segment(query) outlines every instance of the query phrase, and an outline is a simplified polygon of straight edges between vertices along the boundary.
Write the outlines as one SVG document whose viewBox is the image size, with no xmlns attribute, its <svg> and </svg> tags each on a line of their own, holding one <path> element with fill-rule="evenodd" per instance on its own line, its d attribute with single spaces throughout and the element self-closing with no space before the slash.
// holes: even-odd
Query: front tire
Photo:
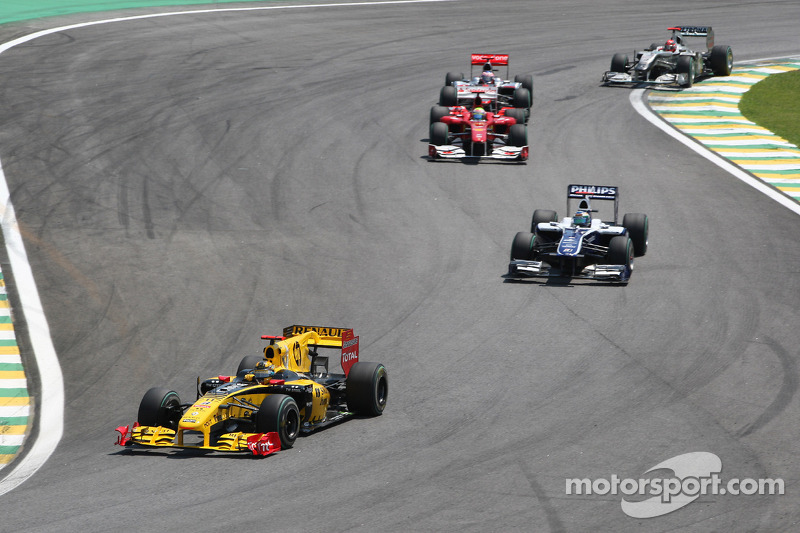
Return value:
<svg viewBox="0 0 800 533">
<path fill-rule="evenodd" d="M 169 389 L 161 387 L 153 387 L 147 391 L 140 403 L 137 419 L 140 425 L 145 426 L 165 427 L 174 430 L 178 430 L 178 424 L 182 415 L 181 402 L 177 393 Z"/>
<path fill-rule="evenodd" d="M 513 239 L 510 256 L 510 261 L 519 260 L 529 260 L 533 259 L 533 246 L 534 236 L 532 233 L 524 232 L 518 232 Z"/>
<path fill-rule="evenodd" d="M 528 109 L 531 107 L 532 103 L 531 93 L 526 88 L 522 87 L 515 90 L 512 99 L 512 103 L 513 107 L 517 108 Z"/>
<path fill-rule="evenodd" d="M 627 72 L 628 56 L 623 53 L 617 53 L 612 56 L 610 72 L 624 73 Z"/>
<path fill-rule="evenodd" d="M 631 240 L 628 236 L 619 235 L 612 238 L 609 243 L 609 248 L 607 256 L 608 264 L 613 265 L 623 265 L 630 269 L 632 268 L 634 255 L 633 248 L 633 244 Z"/>
<path fill-rule="evenodd" d="M 622 226 L 627 229 L 633 244 L 635 256 L 639 257 L 644 256 L 647 250 L 648 243 L 649 223 L 647 215 L 640 213 L 630 213 L 623 216 Z"/>
<path fill-rule="evenodd" d="M 527 137 L 527 127 L 523 124 L 515 124 L 510 126 L 508 136 L 508 145 L 515 147 L 522 147 L 527 146 L 528 142 Z"/>
<path fill-rule="evenodd" d="M 282 394 L 273 394 L 266 397 L 262 402 L 255 418 L 256 431 L 260 433 L 274 432 L 278 433 L 282 448 L 287 449 L 292 447 L 299 433 L 301 423 L 298 405 L 292 397 Z"/>
<path fill-rule="evenodd" d="M 446 75 L 445 86 L 451 86 L 454 82 L 463 80 L 464 76 L 463 73 L 449 72 Z"/>
<path fill-rule="evenodd" d="M 388 392 L 388 378 L 385 366 L 379 363 L 357 362 L 351 367 L 346 380 L 346 394 L 348 409 L 353 412 L 359 414 L 373 416 L 381 415 L 385 408 Z"/>
<path fill-rule="evenodd" d="M 677 61 L 676 70 L 677 74 L 686 74 L 686 81 L 682 86 L 686 88 L 692 87 L 695 75 L 694 68 L 694 58 L 691 56 L 680 56 Z"/>
<path fill-rule="evenodd" d="M 449 145 L 449 129 L 447 124 L 440 122 L 438 122 L 431 125 L 430 130 L 430 144 L 437 146 Z"/>
</svg>

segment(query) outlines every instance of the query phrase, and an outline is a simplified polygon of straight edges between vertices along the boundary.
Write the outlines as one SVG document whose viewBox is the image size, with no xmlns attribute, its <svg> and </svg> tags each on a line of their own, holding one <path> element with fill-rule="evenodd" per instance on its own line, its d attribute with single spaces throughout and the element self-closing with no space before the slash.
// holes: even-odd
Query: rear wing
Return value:
<svg viewBox="0 0 800 533">
<path fill-rule="evenodd" d="M 354 363 L 358 362 L 359 356 L 359 337 L 354 335 L 353 329 L 316 326 L 293 325 L 283 328 L 283 337 L 263 336 L 261 338 L 270 340 L 270 345 L 265 350 L 265 358 L 270 359 L 276 351 L 282 356 L 285 345 L 287 351 L 291 350 L 291 339 L 295 337 L 304 336 L 307 344 L 318 347 L 341 348 L 341 365 L 345 375 L 349 374 L 350 369 Z M 316 362 L 309 358 L 307 364 L 304 356 L 309 357 L 307 348 L 305 354 L 301 353 L 297 361 L 298 366 L 303 367 L 307 366 L 310 368 L 304 370 L 313 370 Z M 319 359 L 327 370 L 327 357 L 321 357 L 314 354 L 313 359 Z"/>
<path fill-rule="evenodd" d="M 479 54 L 473 53 L 471 56 L 471 65 L 483 65 L 490 62 L 493 66 L 509 66 L 509 54 Z"/>
<path fill-rule="evenodd" d="M 487 54 L 473 53 L 471 56 L 471 62 L 470 77 L 474 77 L 474 71 L 475 66 L 479 66 L 483 69 L 487 64 L 491 65 L 492 70 L 496 72 L 498 66 L 505 66 L 506 68 L 505 78 L 507 79 L 509 75 L 509 54 Z"/>
<path fill-rule="evenodd" d="M 567 213 L 572 212 L 570 200 L 579 199 L 578 209 L 582 209 L 591 210 L 591 200 L 614 201 L 614 223 L 616 226 L 618 217 L 619 187 L 615 186 L 586 185 L 578 184 L 568 184 L 567 205 Z"/>
<path fill-rule="evenodd" d="M 711 26 L 692 26 L 685 25 L 681 26 L 674 26 L 667 29 L 672 32 L 673 38 L 677 38 L 680 43 L 683 37 L 705 37 L 708 50 L 712 49 L 714 45 L 714 34 Z"/>
<path fill-rule="evenodd" d="M 319 337 L 319 342 L 311 343 L 317 346 L 328 347 L 342 347 L 342 335 L 349 328 L 339 328 L 315 326 L 296 325 L 288 326 L 283 329 L 283 338 L 289 338 L 298 336 L 311 331 L 315 332 Z"/>
</svg>

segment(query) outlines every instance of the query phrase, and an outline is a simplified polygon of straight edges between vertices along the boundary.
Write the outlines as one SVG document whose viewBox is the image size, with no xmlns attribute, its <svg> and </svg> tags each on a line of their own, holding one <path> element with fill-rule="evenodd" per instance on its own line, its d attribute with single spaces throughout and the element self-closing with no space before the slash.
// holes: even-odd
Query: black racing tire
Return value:
<svg viewBox="0 0 800 533">
<path fill-rule="evenodd" d="M 299 409 L 296 402 L 292 397 L 282 394 L 271 394 L 263 400 L 255 417 L 255 428 L 258 433 L 276 432 L 280 436 L 281 448 L 287 449 L 292 447 L 300 431 L 301 421 Z"/>
<path fill-rule="evenodd" d="M 694 80 L 694 57 L 686 55 L 688 56 L 679 56 L 676 67 L 676 72 L 679 74 L 687 74 L 686 82 L 682 86 L 687 88 L 692 87 Z"/>
<path fill-rule="evenodd" d="M 716 76 L 728 76 L 731 74 L 733 63 L 733 53 L 731 47 L 726 45 L 716 45 L 712 47 L 709 60 L 712 72 Z"/>
<path fill-rule="evenodd" d="M 529 260 L 533 259 L 533 246 L 535 237 L 532 233 L 524 232 L 518 232 L 513 239 L 510 255 L 510 260 Z"/>
<path fill-rule="evenodd" d="M 514 81 L 517 83 L 521 83 L 522 87 L 527 89 L 530 93 L 531 97 L 534 92 L 534 84 L 532 75 L 521 75 L 519 74 L 515 76 Z"/>
<path fill-rule="evenodd" d="M 346 396 L 348 408 L 352 412 L 363 415 L 374 416 L 381 415 L 385 408 L 388 394 L 388 378 L 385 366 L 379 363 L 363 362 L 357 362 L 351 368 L 346 379 Z"/>
<path fill-rule="evenodd" d="M 446 75 L 445 86 L 452 86 L 453 82 L 460 81 L 464 79 L 463 73 L 449 72 Z"/>
<path fill-rule="evenodd" d="M 457 95 L 457 91 L 456 87 L 452 86 L 444 86 L 440 91 L 439 105 L 448 107 L 452 107 L 458 105 Z"/>
<path fill-rule="evenodd" d="M 442 117 L 450 115 L 450 108 L 443 106 L 431 106 L 429 121 L 430 119 L 430 124 L 436 123 L 440 121 Z"/>
<path fill-rule="evenodd" d="M 634 253 L 636 257 L 640 257 L 646 254 L 648 244 L 649 222 L 646 214 L 638 213 L 630 213 L 623 216 L 622 226 L 626 228 L 632 241 L 634 248 Z"/>
<path fill-rule="evenodd" d="M 440 122 L 438 122 L 430 125 L 430 144 L 437 146 L 449 145 L 449 129 L 447 124 Z"/>
<path fill-rule="evenodd" d="M 518 108 L 529 109 L 532 104 L 531 93 L 526 88 L 522 87 L 515 90 L 512 99 L 512 103 L 513 107 Z"/>
<path fill-rule="evenodd" d="M 527 127 L 523 124 L 515 124 L 510 126 L 508 135 L 507 144 L 514 147 L 523 147 L 528 145 L 527 131 Z"/>
<path fill-rule="evenodd" d="M 632 240 L 627 236 L 623 235 L 613 236 L 610 241 L 608 250 L 607 259 L 609 265 L 624 265 L 628 267 L 632 267 L 634 254 Z"/>
<path fill-rule="evenodd" d="M 546 222 L 558 222 L 558 217 L 557 212 L 553 210 L 537 209 L 533 213 L 531 223 L 531 233 L 536 233 L 536 228 L 539 223 Z"/>
<path fill-rule="evenodd" d="M 505 116 L 514 118 L 516 120 L 516 124 L 525 124 L 528 114 L 525 109 L 512 108 L 505 111 Z"/>
<path fill-rule="evenodd" d="M 660 45 L 661 44 L 657 43 L 653 42 L 655 43 L 651 43 L 651 45 L 647 48 L 644 50 L 649 51 L 653 51 L 657 49 Z"/>
<path fill-rule="evenodd" d="M 623 53 L 617 53 L 612 56 L 610 72 L 614 72 L 623 73 L 627 72 L 628 56 Z"/>
<path fill-rule="evenodd" d="M 182 415 L 181 402 L 177 393 L 169 389 L 161 387 L 153 387 L 146 392 L 140 403 L 137 419 L 140 425 L 144 426 L 165 427 L 174 430 L 178 430 L 178 424 Z"/>
<path fill-rule="evenodd" d="M 244 357 L 240 362 L 238 366 L 236 374 L 237 376 L 244 370 L 250 370 L 254 369 L 257 363 L 264 358 L 260 356 L 250 355 Z"/>
</svg>

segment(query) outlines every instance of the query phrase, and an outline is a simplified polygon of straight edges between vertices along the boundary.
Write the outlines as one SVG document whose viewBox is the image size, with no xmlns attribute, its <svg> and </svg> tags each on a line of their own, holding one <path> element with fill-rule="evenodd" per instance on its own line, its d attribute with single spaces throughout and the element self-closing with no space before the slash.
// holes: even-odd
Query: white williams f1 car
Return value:
<svg viewBox="0 0 800 533">
<path fill-rule="evenodd" d="M 711 26 L 680 26 L 668 28 L 671 34 L 664 44 L 654 43 L 643 51 L 634 51 L 634 60 L 630 62 L 627 54 L 617 53 L 612 58 L 610 70 L 604 73 L 602 81 L 607 85 L 622 84 L 644 85 L 649 84 L 684 87 L 691 87 L 695 79 L 704 76 L 729 76 L 732 70 L 733 54 L 730 46 L 714 44 L 714 35 Z M 706 52 L 694 51 L 686 46 L 684 40 L 688 37 L 705 37 Z"/>
<path fill-rule="evenodd" d="M 530 232 L 518 232 L 513 241 L 507 278 L 518 279 L 537 277 L 551 277 L 592 279 L 627 284 L 634 266 L 634 256 L 645 256 L 648 243 L 648 216 L 640 213 L 624 214 L 621 226 L 617 223 L 619 195 L 619 187 L 570 184 L 568 188 L 567 210 L 575 215 L 559 220 L 556 211 L 537 209 L 533 214 Z M 606 222 L 593 214 L 600 212 L 592 206 L 592 201 L 613 201 L 613 222 Z M 577 203 L 577 208 L 573 212 L 573 203 Z"/>
</svg>

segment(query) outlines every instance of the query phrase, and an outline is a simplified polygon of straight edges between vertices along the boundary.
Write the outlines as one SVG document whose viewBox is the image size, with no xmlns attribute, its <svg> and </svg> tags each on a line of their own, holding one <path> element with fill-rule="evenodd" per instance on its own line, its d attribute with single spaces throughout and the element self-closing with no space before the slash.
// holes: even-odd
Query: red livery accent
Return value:
<svg viewBox="0 0 800 533">
<path fill-rule="evenodd" d="M 116 428 L 116 431 L 120 433 L 115 444 L 122 446 L 129 446 L 133 443 L 130 442 L 132 437 L 132 427 L 135 428 L 139 426 L 139 422 L 134 422 L 133 426 L 128 425 L 124 426 L 120 426 Z"/>
<path fill-rule="evenodd" d="M 471 56 L 471 65 L 482 65 L 488 62 L 492 64 L 492 66 L 507 66 L 509 63 L 509 54 L 479 54 L 473 53 Z"/>
<path fill-rule="evenodd" d="M 351 329 L 343 331 L 342 336 L 342 342 L 341 365 L 346 376 L 349 375 L 350 368 L 359 360 L 359 337 L 354 336 L 354 331 Z"/>
<path fill-rule="evenodd" d="M 279 434 L 276 432 L 267 432 L 253 435 L 247 438 L 247 446 L 254 455 L 266 456 L 281 450 Z"/>
</svg>

